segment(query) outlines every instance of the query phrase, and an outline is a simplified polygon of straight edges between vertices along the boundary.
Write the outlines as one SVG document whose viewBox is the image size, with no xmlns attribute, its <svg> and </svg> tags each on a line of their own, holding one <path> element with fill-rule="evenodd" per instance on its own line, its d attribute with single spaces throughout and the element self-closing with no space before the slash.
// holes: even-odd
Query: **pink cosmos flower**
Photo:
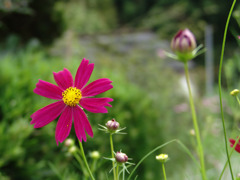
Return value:
<svg viewBox="0 0 240 180">
<path fill-rule="evenodd" d="M 83 110 L 83 108 L 91 112 L 96 113 L 107 113 L 106 106 L 113 107 L 108 103 L 114 100 L 110 98 L 91 98 L 94 96 L 102 93 L 114 87 L 110 84 L 113 82 L 106 78 L 98 79 L 87 85 L 86 85 L 91 75 L 94 68 L 94 64 L 89 64 L 89 60 L 83 59 L 78 69 L 75 77 L 75 81 L 73 81 L 73 78 L 69 70 L 64 68 L 64 70 L 57 73 L 53 72 L 54 78 L 57 84 L 57 85 L 52 84 L 48 82 L 41 80 L 36 84 L 36 88 L 34 89 L 34 93 L 48 98 L 57 100 L 58 101 L 42 108 L 31 115 L 32 120 L 30 124 L 34 124 L 34 128 L 40 128 L 50 123 L 60 115 L 56 128 L 55 137 L 58 146 L 58 142 L 63 142 L 68 136 L 70 132 L 72 125 L 72 121 L 74 122 L 74 126 L 76 135 L 78 139 L 82 142 L 82 138 L 85 142 L 87 138 L 85 130 L 89 136 L 93 137 L 93 132 L 90 124 L 86 115 Z"/>
<path fill-rule="evenodd" d="M 236 144 L 235 150 L 240 153 L 240 139 L 237 145 Z M 231 142 L 230 146 L 233 147 L 236 141 L 237 140 L 231 139 L 229 139 L 230 144 Z"/>
</svg>

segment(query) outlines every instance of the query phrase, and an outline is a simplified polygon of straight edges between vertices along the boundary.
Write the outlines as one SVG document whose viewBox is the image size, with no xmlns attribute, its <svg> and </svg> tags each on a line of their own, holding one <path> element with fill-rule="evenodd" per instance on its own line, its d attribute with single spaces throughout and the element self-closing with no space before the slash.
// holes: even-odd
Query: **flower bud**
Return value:
<svg viewBox="0 0 240 180">
<path fill-rule="evenodd" d="M 67 140 L 66 138 L 66 142 L 65 140 L 64 144 L 66 147 L 70 147 L 74 145 L 74 143 L 73 139 L 68 138 Z"/>
<path fill-rule="evenodd" d="M 171 42 L 171 48 L 173 52 L 187 53 L 191 53 L 196 47 L 196 42 L 195 37 L 192 32 L 188 29 L 184 29 L 186 30 L 180 30 L 174 37 Z"/>
<path fill-rule="evenodd" d="M 111 119 L 113 120 L 109 120 L 106 124 L 106 128 L 107 126 L 108 130 L 113 131 L 117 130 L 119 128 L 119 124 L 115 119 Z"/>
<path fill-rule="evenodd" d="M 98 151 L 94 151 L 90 153 L 90 157 L 93 159 L 99 159 L 100 157 L 100 155 Z"/>
<path fill-rule="evenodd" d="M 69 148 L 68 152 L 71 154 L 73 154 L 77 152 L 77 147 L 75 146 L 73 146 Z"/>
<path fill-rule="evenodd" d="M 239 94 L 239 90 L 237 89 L 235 89 L 231 91 L 230 94 L 230 95 L 235 96 L 237 96 Z"/>
<path fill-rule="evenodd" d="M 118 163 L 124 163 L 128 161 L 128 157 L 125 153 L 119 152 L 117 152 L 115 156 L 115 158 Z"/>
<path fill-rule="evenodd" d="M 195 136 L 195 130 L 193 129 L 192 128 L 189 132 L 189 133 L 191 136 Z"/>
<path fill-rule="evenodd" d="M 160 155 L 156 156 L 156 159 L 161 162 L 163 163 L 167 161 L 168 159 L 168 155 L 166 154 L 158 154 Z"/>
</svg>

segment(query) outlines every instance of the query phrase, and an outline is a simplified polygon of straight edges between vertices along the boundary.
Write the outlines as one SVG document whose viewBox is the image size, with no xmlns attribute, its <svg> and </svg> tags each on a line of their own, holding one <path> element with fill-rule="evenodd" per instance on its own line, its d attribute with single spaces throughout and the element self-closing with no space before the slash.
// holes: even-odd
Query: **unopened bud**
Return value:
<svg viewBox="0 0 240 180">
<path fill-rule="evenodd" d="M 117 130 L 119 128 L 119 124 L 115 119 L 111 119 L 113 120 L 109 120 L 106 124 L 106 128 L 107 126 L 108 130 L 113 131 Z"/>
<path fill-rule="evenodd" d="M 125 153 L 119 152 L 117 152 L 115 156 L 115 158 L 118 163 L 124 163 L 128 161 L 128 157 Z"/>
<path fill-rule="evenodd" d="M 73 146 L 69 148 L 68 152 L 71 154 L 73 154 L 77 152 L 77 147 L 75 146 Z"/>
<path fill-rule="evenodd" d="M 74 143 L 73 139 L 72 139 L 69 138 L 65 140 L 64 144 L 66 147 L 70 147 L 74 145 Z"/>
<path fill-rule="evenodd" d="M 188 53 L 192 52 L 196 47 L 196 42 L 195 37 L 192 32 L 188 29 L 184 29 L 186 30 L 180 30 L 174 37 L 171 42 L 171 47 L 173 52 Z"/>
<path fill-rule="evenodd" d="M 191 136 L 195 136 L 195 130 L 193 129 L 192 128 L 189 132 Z"/>
<path fill-rule="evenodd" d="M 230 95 L 235 96 L 237 96 L 239 94 L 239 90 L 237 89 L 235 89 L 231 91 L 230 94 Z"/>
<path fill-rule="evenodd" d="M 156 156 L 156 159 L 161 162 L 163 163 L 167 161 L 168 159 L 168 154 L 158 154 L 160 155 Z"/>
<path fill-rule="evenodd" d="M 94 151 L 90 153 L 90 157 L 93 159 L 99 159 L 100 157 L 100 155 L 98 151 Z"/>
</svg>

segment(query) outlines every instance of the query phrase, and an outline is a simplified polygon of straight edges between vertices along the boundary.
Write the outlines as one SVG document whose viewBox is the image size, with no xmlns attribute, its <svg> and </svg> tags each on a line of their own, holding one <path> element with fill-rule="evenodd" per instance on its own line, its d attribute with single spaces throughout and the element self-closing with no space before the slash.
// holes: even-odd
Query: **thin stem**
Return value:
<svg viewBox="0 0 240 180">
<path fill-rule="evenodd" d="M 117 179 L 115 180 L 119 180 L 119 176 L 118 178 L 119 175 L 118 173 L 119 171 L 119 165 L 117 163 L 116 171 L 116 175 Z"/>
<path fill-rule="evenodd" d="M 79 156 L 77 152 L 76 152 L 72 154 L 74 155 L 74 156 L 78 162 L 79 162 L 80 166 L 82 169 L 84 176 L 86 176 L 86 170 L 80 156 Z"/>
<path fill-rule="evenodd" d="M 110 133 L 110 141 L 111 151 L 112 157 L 114 160 L 114 149 L 113 144 L 112 133 Z M 112 161 L 113 171 L 114 180 L 117 180 L 116 172 L 115 167 L 115 163 L 116 162 Z"/>
<path fill-rule="evenodd" d="M 240 101 L 237 95 L 236 97 L 237 101 L 240 106 Z"/>
<path fill-rule="evenodd" d="M 229 157 L 231 157 L 232 154 L 235 149 L 235 148 L 237 145 L 239 141 L 240 137 L 240 136 L 239 136 L 236 141 L 231 150 L 230 153 Z M 224 172 L 228 164 L 228 160 L 227 160 L 222 171 L 220 175 L 219 180 L 221 180 Z"/>
<path fill-rule="evenodd" d="M 202 179 L 205 180 L 207 179 L 206 176 L 204 160 L 204 155 L 201 141 L 199 129 L 198 125 L 197 118 L 194 105 L 191 89 L 190 83 L 190 79 L 188 70 L 188 66 L 187 62 L 185 63 L 184 64 L 185 74 L 188 88 L 189 96 L 189 101 L 191 109 L 192 114 L 192 118 L 195 131 L 196 135 L 196 138 L 198 146 L 198 152 L 200 160 L 201 168 Z"/>
<path fill-rule="evenodd" d="M 166 175 L 164 163 L 162 163 L 162 167 L 164 178 L 164 180 L 167 180 Z"/>
<path fill-rule="evenodd" d="M 125 169 L 123 167 L 123 176 L 122 174 L 123 178 L 121 179 L 125 180 Z"/>
<path fill-rule="evenodd" d="M 97 159 L 93 159 L 92 165 L 91 168 L 93 175 L 96 169 Z"/>
<path fill-rule="evenodd" d="M 220 107 L 221 111 L 222 123 L 224 133 L 225 145 L 226 153 L 228 161 L 230 173 L 231 173 L 232 180 L 234 179 L 229 155 L 228 150 L 227 138 L 225 124 L 223 109 L 222 99 L 221 84 L 221 78 L 222 68 L 224 52 L 225 48 L 226 38 L 229 22 L 231 17 L 234 6 L 235 6 L 236 0 L 234 0 L 232 4 L 231 8 L 229 12 L 225 27 L 225 29 L 223 39 L 221 54 L 219 68 L 218 80 L 219 90 Z"/>
<path fill-rule="evenodd" d="M 92 174 L 86 159 L 83 147 L 81 142 L 79 141 L 80 150 L 82 155 L 82 157 L 83 159 L 88 172 L 92 180 L 95 180 Z"/>
</svg>

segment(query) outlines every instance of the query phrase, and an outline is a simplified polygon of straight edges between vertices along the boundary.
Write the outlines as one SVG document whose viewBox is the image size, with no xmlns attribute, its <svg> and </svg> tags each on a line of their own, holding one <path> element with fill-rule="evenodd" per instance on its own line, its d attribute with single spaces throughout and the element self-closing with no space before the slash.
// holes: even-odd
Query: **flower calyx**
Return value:
<svg viewBox="0 0 240 180">
<path fill-rule="evenodd" d="M 171 58 L 185 63 L 191 60 L 204 52 L 205 52 L 205 48 L 201 48 L 204 46 L 202 45 L 197 46 L 196 40 L 194 34 L 187 28 L 183 30 L 179 30 L 175 36 L 173 38 L 171 42 L 171 48 L 174 53 L 174 54 L 166 52 L 165 51 L 165 55 Z"/>
</svg>

